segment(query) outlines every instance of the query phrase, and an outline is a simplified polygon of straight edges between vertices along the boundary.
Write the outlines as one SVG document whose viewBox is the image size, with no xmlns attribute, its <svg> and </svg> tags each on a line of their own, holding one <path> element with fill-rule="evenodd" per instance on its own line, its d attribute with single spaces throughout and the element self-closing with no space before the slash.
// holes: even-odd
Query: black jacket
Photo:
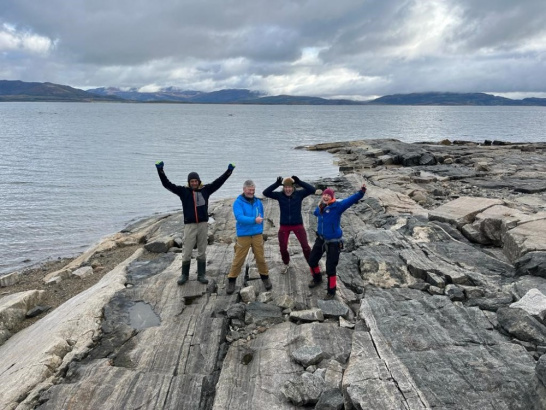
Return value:
<svg viewBox="0 0 546 410">
<path fill-rule="evenodd" d="M 228 170 L 218 178 L 211 183 L 206 185 L 202 185 L 194 191 L 188 186 L 182 186 L 176 185 L 170 182 L 162 169 L 158 169 L 158 174 L 163 186 L 170 191 L 180 197 L 182 204 L 185 224 L 203 222 L 208 222 L 208 200 L 210 196 L 222 186 L 232 173 L 232 171 Z"/>
<path fill-rule="evenodd" d="M 276 182 L 263 191 L 263 196 L 274 199 L 279 202 L 280 212 L 280 225 L 296 225 L 303 224 L 302 213 L 302 202 L 304 198 L 315 193 L 316 188 L 311 185 L 300 180 L 298 180 L 298 184 L 304 189 L 295 189 L 291 196 L 287 196 L 284 191 L 276 192 L 273 191 L 282 184 Z"/>
</svg>

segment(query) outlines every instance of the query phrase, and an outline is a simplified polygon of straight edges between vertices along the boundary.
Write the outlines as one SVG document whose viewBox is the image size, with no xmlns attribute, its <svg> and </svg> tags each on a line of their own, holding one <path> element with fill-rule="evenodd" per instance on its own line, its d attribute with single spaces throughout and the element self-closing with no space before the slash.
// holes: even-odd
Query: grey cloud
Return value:
<svg viewBox="0 0 546 410">
<path fill-rule="evenodd" d="M 37 56 L 22 49 L 0 52 L 0 73 L 4 78 L 31 81 L 49 81 L 78 86 L 142 86 L 150 84 L 208 90 L 231 87 L 289 90 L 302 94 L 323 96 L 344 95 L 382 95 L 388 93 L 430 90 L 521 92 L 546 92 L 546 85 L 540 73 L 544 69 L 546 48 L 546 3 L 542 0 L 448 0 L 440 1 L 418 0 L 345 0 L 335 1 L 205 0 L 198 2 L 166 0 L 160 3 L 150 1 L 58 0 L 39 2 L 32 0 L 4 0 L 0 24 L 7 23 L 20 32 L 29 32 L 56 42 L 47 55 Z M 314 59 L 302 60 L 308 49 L 320 50 Z"/>
</svg>

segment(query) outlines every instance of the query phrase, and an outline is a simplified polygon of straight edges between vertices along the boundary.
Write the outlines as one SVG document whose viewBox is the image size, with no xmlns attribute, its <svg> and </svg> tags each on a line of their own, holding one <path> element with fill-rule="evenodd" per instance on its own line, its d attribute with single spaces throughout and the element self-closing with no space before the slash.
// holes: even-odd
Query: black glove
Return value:
<svg viewBox="0 0 546 410">
<path fill-rule="evenodd" d="M 163 161 L 159 161 L 155 163 L 155 165 L 158 170 L 162 170 L 164 166 L 164 162 Z"/>
<path fill-rule="evenodd" d="M 366 185 L 363 184 L 361 188 L 361 192 L 365 194 L 367 190 Z"/>
<path fill-rule="evenodd" d="M 299 184 L 300 183 L 300 179 L 296 176 L 292 176 L 291 178 L 293 179 L 295 183 Z"/>
<path fill-rule="evenodd" d="M 282 176 L 278 176 L 276 182 L 278 185 L 282 185 L 283 179 L 283 177 Z"/>
</svg>

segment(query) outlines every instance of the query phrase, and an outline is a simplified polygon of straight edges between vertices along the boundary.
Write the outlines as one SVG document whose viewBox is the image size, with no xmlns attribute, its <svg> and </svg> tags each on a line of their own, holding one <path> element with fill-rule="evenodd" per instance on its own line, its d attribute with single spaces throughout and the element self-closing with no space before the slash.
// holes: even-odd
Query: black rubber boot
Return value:
<svg viewBox="0 0 546 410">
<path fill-rule="evenodd" d="M 267 291 L 271 290 L 272 288 L 272 284 L 270 280 L 268 275 L 260 275 L 263 283 L 266 290 Z"/>
<path fill-rule="evenodd" d="M 309 283 L 308 286 L 309 288 L 313 288 L 321 284 L 322 282 L 322 274 L 320 273 L 318 274 L 314 274 L 312 275 L 312 279 Z"/>
<path fill-rule="evenodd" d="M 190 266 L 190 262 L 189 261 L 187 262 L 183 262 L 182 267 L 182 273 L 180 279 L 177 281 L 178 285 L 183 285 L 188 281 L 189 277 Z"/>
<path fill-rule="evenodd" d="M 197 279 L 200 283 L 204 284 L 208 284 L 209 281 L 206 278 L 206 261 L 197 260 Z"/>
<path fill-rule="evenodd" d="M 235 290 L 236 284 L 236 278 L 228 278 L 228 281 L 226 289 L 226 293 L 229 294 L 233 294 Z"/>
</svg>

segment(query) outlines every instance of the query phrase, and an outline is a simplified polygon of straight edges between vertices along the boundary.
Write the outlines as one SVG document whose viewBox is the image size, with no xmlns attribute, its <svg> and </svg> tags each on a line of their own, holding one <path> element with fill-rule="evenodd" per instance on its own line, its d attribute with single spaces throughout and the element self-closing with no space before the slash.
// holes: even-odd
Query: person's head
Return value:
<svg viewBox="0 0 546 410">
<path fill-rule="evenodd" d="M 334 189 L 328 188 L 322 192 L 322 198 L 323 202 L 328 203 L 335 199 L 335 194 L 333 190 Z"/>
<path fill-rule="evenodd" d="M 255 185 L 253 181 L 251 180 L 246 180 L 243 185 L 243 195 L 247 198 L 251 199 L 254 197 L 255 191 Z"/>
<path fill-rule="evenodd" d="M 197 172 L 190 172 L 188 175 L 188 184 L 190 187 L 190 188 L 195 190 L 196 189 L 200 186 L 201 182 L 200 178 Z"/>
<path fill-rule="evenodd" d="M 283 191 L 285 195 L 290 196 L 294 191 L 294 181 L 292 178 L 288 177 L 284 179 L 282 183 L 283 187 Z"/>
</svg>

